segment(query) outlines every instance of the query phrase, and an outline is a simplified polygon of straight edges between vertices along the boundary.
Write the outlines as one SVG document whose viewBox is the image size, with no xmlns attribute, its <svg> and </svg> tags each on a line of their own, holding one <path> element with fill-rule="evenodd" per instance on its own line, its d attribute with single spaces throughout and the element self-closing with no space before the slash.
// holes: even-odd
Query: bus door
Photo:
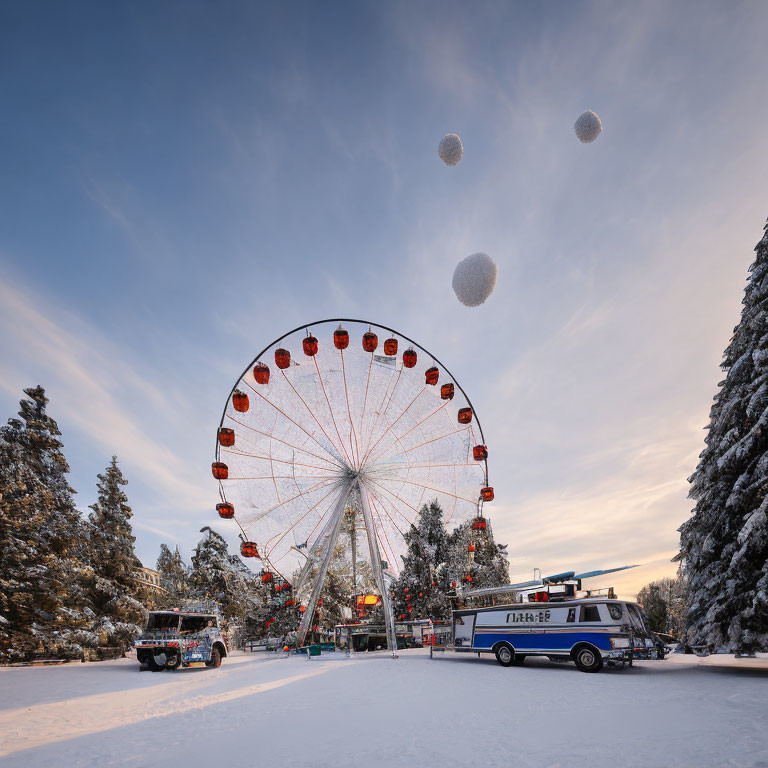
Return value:
<svg viewBox="0 0 768 768">
<path fill-rule="evenodd" d="M 468 648 L 472 647 L 472 643 L 476 614 L 454 615 L 454 643 L 455 647 L 464 647 Z"/>
</svg>

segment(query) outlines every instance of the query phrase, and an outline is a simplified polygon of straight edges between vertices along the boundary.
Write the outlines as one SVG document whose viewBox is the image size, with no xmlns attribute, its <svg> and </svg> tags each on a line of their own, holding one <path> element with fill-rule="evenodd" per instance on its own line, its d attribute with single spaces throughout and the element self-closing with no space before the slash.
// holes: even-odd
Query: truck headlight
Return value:
<svg viewBox="0 0 768 768">
<path fill-rule="evenodd" d="M 628 637 L 610 637 L 611 647 L 615 649 L 620 648 L 630 648 L 630 641 Z"/>
</svg>

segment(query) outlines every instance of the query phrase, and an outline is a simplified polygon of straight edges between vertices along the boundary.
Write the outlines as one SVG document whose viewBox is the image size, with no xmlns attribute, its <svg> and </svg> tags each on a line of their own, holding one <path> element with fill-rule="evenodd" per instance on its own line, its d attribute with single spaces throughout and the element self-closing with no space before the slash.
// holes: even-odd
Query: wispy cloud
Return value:
<svg viewBox="0 0 768 768">
<path fill-rule="evenodd" d="M 175 412 L 180 406 L 176 395 L 152 383 L 144 363 L 142 374 L 130 363 L 125 350 L 118 348 L 81 318 L 69 311 L 53 309 L 49 301 L 5 277 L 0 284 L 0 326 L 7 329 L 0 342 L 4 364 L 0 373 L 0 385 L 12 397 L 20 397 L 22 388 L 38 381 L 44 384 L 54 401 L 52 409 L 57 418 L 77 429 L 108 456 L 114 453 L 140 473 L 143 481 L 176 506 L 200 508 L 209 490 L 201 486 L 198 473 L 166 442 L 158 439 L 167 423 L 157 415 Z M 150 428 L 154 420 L 154 435 Z"/>
</svg>

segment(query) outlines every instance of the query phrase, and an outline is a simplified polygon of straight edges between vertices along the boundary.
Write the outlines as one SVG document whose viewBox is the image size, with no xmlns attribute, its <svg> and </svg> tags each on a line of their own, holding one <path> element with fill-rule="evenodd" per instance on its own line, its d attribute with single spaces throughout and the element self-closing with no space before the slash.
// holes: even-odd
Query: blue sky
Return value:
<svg viewBox="0 0 768 768">
<path fill-rule="evenodd" d="M 210 521 L 235 541 L 234 528 L 214 518 L 215 486 L 209 471 L 218 419 L 231 385 L 249 360 L 273 338 L 302 323 L 334 316 L 361 317 L 400 329 L 442 358 L 467 390 L 484 424 L 497 496 L 492 513 L 496 535 L 510 546 L 513 573 L 646 563 L 619 583 L 629 593 L 654 576 L 672 574 L 678 527 L 690 511 L 686 479 L 695 467 L 724 348 L 738 319 L 745 277 L 768 212 L 765 184 L 768 168 L 768 53 L 761 37 L 768 18 L 764 3 L 363 3 L 29 3 L 4 4 L 0 16 L 0 417 L 12 416 L 25 386 L 43 383 L 62 431 L 80 507 L 94 502 L 96 475 L 116 452 L 128 480 L 139 556 L 151 566 L 161 542 L 180 543 L 186 556 Z M 488 252 L 500 266 L 496 292 L 480 309 L 464 308 L 450 288 L 454 264 L 476 250 Z M 599 113 L 605 129 L 594 145 L 579 144 L 572 123 L 587 108 Z M 466 156 L 455 169 L 436 158 L 437 142 L 446 131 L 461 134 Z"/>
</svg>

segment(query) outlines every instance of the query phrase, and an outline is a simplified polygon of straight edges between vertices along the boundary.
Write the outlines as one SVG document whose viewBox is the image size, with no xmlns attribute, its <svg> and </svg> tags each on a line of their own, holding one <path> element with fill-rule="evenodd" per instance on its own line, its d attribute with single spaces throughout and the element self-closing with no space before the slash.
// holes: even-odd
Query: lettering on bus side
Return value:
<svg viewBox="0 0 768 768">
<path fill-rule="evenodd" d="M 541 623 L 549 623 L 551 620 L 551 610 L 543 610 L 541 611 L 515 611 L 507 614 L 507 623 L 526 623 L 530 624 Z"/>
</svg>

